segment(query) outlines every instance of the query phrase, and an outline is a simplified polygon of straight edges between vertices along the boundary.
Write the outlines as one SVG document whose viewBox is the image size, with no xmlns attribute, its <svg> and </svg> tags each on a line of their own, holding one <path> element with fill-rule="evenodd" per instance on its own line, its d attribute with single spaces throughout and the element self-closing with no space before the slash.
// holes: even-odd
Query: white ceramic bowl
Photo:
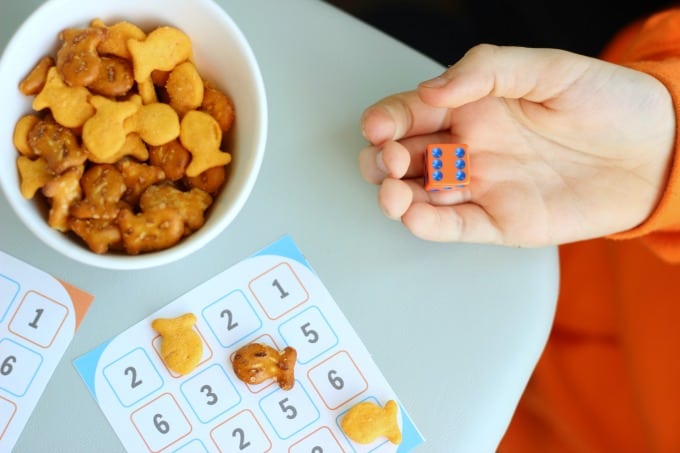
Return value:
<svg viewBox="0 0 680 453">
<path fill-rule="evenodd" d="M 166 264 L 180 259 L 201 248 L 218 235 L 230 224 L 246 202 L 258 175 L 264 153 L 267 130 L 267 107 L 264 87 L 259 67 L 248 43 L 239 28 L 223 9 L 211 0 L 50 0 L 37 9 L 20 27 L 7 45 L 0 61 L 0 85 L 3 89 L 3 120 L 0 124 L 0 142 L 4 150 L 0 159 L 0 184 L 11 206 L 27 228 L 47 244 L 72 259 L 94 266 L 113 269 L 140 269 Z M 175 26 L 185 32 L 193 42 L 194 60 L 201 75 L 230 96 L 236 110 L 230 177 L 221 194 L 216 198 L 203 227 L 171 248 L 161 251 L 133 256 L 114 254 L 99 255 L 92 252 L 78 239 L 50 228 L 46 220 L 46 207 L 34 200 L 26 200 L 21 196 L 16 165 L 17 153 L 12 143 L 13 130 L 17 119 L 30 112 L 32 99 L 21 94 L 17 88 L 19 83 L 41 57 L 47 54 L 55 55 L 58 47 L 57 35 L 63 29 L 73 27 L 86 27 L 93 18 L 101 18 L 107 25 L 122 20 L 132 22 L 149 32 L 157 25 Z"/>
</svg>

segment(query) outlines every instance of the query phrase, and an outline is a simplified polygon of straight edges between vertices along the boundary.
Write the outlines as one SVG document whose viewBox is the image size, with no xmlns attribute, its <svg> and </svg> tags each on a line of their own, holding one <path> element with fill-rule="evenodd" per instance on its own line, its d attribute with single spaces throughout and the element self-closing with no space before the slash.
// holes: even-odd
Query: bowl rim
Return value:
<svg viewBox="0 0 680 453">
<path fill-rule="evenodd" d="M 206 9 L 207 13 L 227 27 L 229 35 L 236 40 L 238 53 L 246 63 L 248 75 L 258 102 L 254 103 L 254 136 L 251 137 L 253 153 L 250 160 L 250 169 L 237 195 L 219 218 L 213 218 L 199 230 L 168 249 L 136 255 L 115 254 L 111 253 L 97 254 L 91 251 L 86 245 L 77 243 L 66 234 L 53 229 L 44 220 L 41 225 L 34 221 L 32 200 L 23 199 L 18 187 L 0 177 L 0 184 L 4 196 L 14 213 L 20 220 L 23 225 L 49 247 L 78 262 L 100 268 L 116 270 L 134 270 L 150 268 L 172 263 L 188 256 L 201 249 L 225 230 L 228 225 L 232 223 L 249 198 L 259 175 L 265 151 L 268 128 L 268 107 L 266 91 L 260 67 L 251 46 L 239 26 L 225 10 L 212 0 L 192 0 L 191 5 L 192 10 L 199 5 Z M 35 9 L 14 31 L 0 55 L 0 79 L 7 70 L 8 63 L 6 56 L 23 44 L 26 32 L 55 8 L 61 9 L 79 0 L 47 0 Z M 168 0 L 153 0 L 144 3 L 158 3 L 167 6 Z M 12 159 L 19 155 L 12 146 Z M 76 18 L 73 23 L 82 22 Z M 176 3 L 184 3 L 180 0 Z"/>
</svg>

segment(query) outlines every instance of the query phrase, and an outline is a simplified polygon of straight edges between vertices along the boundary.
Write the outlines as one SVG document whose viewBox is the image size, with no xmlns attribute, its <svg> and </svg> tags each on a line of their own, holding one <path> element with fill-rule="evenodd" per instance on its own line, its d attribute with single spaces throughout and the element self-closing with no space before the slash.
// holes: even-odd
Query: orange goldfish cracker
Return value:
<svg viewBox="0 0 680 453">
<path fill-rule="evenodd" d="M 192 46 L 190 38 L 177 28 L 166 26 L 155 28 L 144 40 L 132 39 L 127 40 L 128 49 L 132 57 L 135 79 L 138 83 L 149 80 L 153 70 L 170 71 L 179 64 L 189 59 L 192 53 Z"/>
<path fill-rule="evenodd" d="M 69 223 L 70 229 L 83 240 L 92 251 L 98 254 L 102 254 L 107 252 L 111 249 L 116 249 L 122 247 L 121 243 L 122 235 L 117 225 L 112 220 L 98 219 L 89 219 L 70 218 Z"/>
<path fill-rule="evenodd" d="M 163 170 L 157 167 L 143 163 L 137 162 L 131 159 L 124 159 L 116 163 L 116 166 L 123 176 L 127 188 L 122 200 L 134 206 L 138 204 L 140 195 L 150 186 L 164 180 L 165 176 Z"/>
<path fill-rule="evenodd" d="M 205 223 L 204 212 L 212 203 L 212 197 L 205 192 L 199 189 L 192 189 L 188 192 L 184 192 L 170 185 L 165 184 L 163 185 L 153 185 L 148 187 L 143 193 L 140 198 L 139 204 L 142 211 L 147 212 L 160 209 L 171 208 L 177 210 L 183 218 L 185 226 L 184 234 L 187 235 L 199 229 Z"/>
<path fill-rule="evenodd" d="M 122 234 L 123 244 L 127 253 L 134 255 L 144 252 L 149 252 L 163 250 L 176 244 L 182 238 L 184 230 L 184 222 L 181 216 L 176 210 L 167 208 L 156 210 L 135 215 L 129 209 L 122 209 L 118 217 L 118 223 Z"/>
<path fill-rule="evenodd" d="M 151 79 L 142 82 L 138 82 L 137 85 L 138 91 L 144 105 L 154 104 L 158 102 L 159 100 L 156 92 L 156 88 L 153 83 Z"/>
<path fill-rule="evenodd" d="M 237 377 L 244 382 L 250 384 L 258 384 L 270 379 L 272 379 L 277 382 L 282 390 L 290 390 L 294 385 L 294 368 L 297 358 L 297 351 L 292 347 L 288 346 L 284 350 L 279 351 L 267 345 L 258 343 L 251 343 L 242 347 L 235 352 L 232 361 L 232 366 Z"/>
<path fill-rule="evenodd" d="M 83 144 L 96 161 L 105 160 L 119 152 L 125 143 L 127 134 L 123 126 L 126 119 L 131 117 L 141 108 L 138 98 L 123 102 L 117 102 L 101 96 L 93 96 L 89 102 L 96 108 L 96 113 L 84 123 L 82 134 Z"/>
<path fill-rule="evenodd" d="M 29 131 L 41 120 L 38 116 L 33 114 L 29 114 L 20 118 L 18 122 L 16 123 L 13 135 L 13 143 L 15 147 L 19 152 L 22 155 L 30 157 L 37 157 L 30 145 L 28 139 Z"/>
<path fill-rule="evenodd" d="M 162 340 L 160 353 L 164 362 L 169 369 L 182 375 L 188 374 L 195 369 L 201 358 L 203 351 L 203 344 L 200 337 L 193 327 L 197 320 L 194 314 L 188 313 L 176 318 L 159 318 L 152 321 L 152 328 L 161 335 Z"/>
<path fill-rule="evenodd" d="M 44 158 L 52 172 L 59 174 L 69 168 L 79 166 L 85 163 L 87 158 L 87 154 L 81 147 L 75 134 L 69 129 L 58 124 L 49 118 L 38 121 L 31 129 L 28 135 L 28 142 L 35 155 Z"/>
<path fill-rule="evenodd" d="M 80 181 L 84 196 L 82 200 L 75 202 L 71 207 L 69 213 L 76 218 L 108 219 L 111 220 L 116 218 L 123 204 L 119 203 L 123 194 L 127 191 L 123 176 L 115 166 L 110 164 L 98 164 L 90 167 L 83 175 Z"/>
<path fill-rule="evenodd" d="M 106 29 L 92 27 L 85 29 L 77 29 L 73 28 L 64 30 L 59 34 L 59 39 L 63 42 L 57 53 L 56 64 L 60 75 L 66 84 L 73 87 L 85 87 L 94 81 L 99 73 L 100 57 L 97 51 L 97 47 L 105 38 L 108 33 Z"/>
<path fill-rule="evenodd" d="M 183 177 L 191 159 L 191 155 L 188 150 L 182 146 L 178 139 L 176 139 L 162 145 L 149 148 L 149 163 L 162 169 L 165 173 L 167 179 L 171 181 L 177 181 Z"/>
<path fill-rule="evenodd" d="M 228 97 L 223 92 L 206 82 L 205 84 L 203 101 L 200 109 L 210 114 L 218 123 L 223 133 L 229 131 L 234 121 L 235 117 L 234 109 L 232 104 Z"/>
<path fill-rule="evenodd" d="M 161 103 L 155 103 L 147 105 L 142 105 L 135 114 L 125 120 L 125 129 L 128 133 L 137 132 L 144 142 L 152 146 L 158 146 L 169 142 L 179 136 L 180 130 L 180 125 L 178 115 L 169 105 Z"/>
<path fill-rule="evenodd" d="M 22 94 L 29 96 L 35 95 L 41 91 L 45 84 L 49 69 L 55 65 L 54 58 L 47 56 L 42 58 L 23 80 L 19 83 L 19 89 Z"/>
<path fill-rule="evenodd" d="M 108 31 L 107 35 L 99 44 L 97 48 L 98 52 L 102 55 L 111 55 L 130 60 L 131 56 L 127 47 L 127 42 L 129 39 L 144 40 L 146 36 L 145 32 L 137 26 L 129 22 L 124 21 L 108 26 L 100 19 L 93 19 L 90 24 L 91 26 L 105 29 Z"/>
<path fill-rule="evenodd" d="M 28 157 L 22 155 L 17 158 L 17 166 L 20 177 L 20 190 L 24 198 L 28 199 L 32 199 L 37 191 L 41 188 L 54 177 L 53 173 L 49 170 L 47 163 L 43 158 L 39 158 L 32 160 Z"/>
<path fill-rule="evenodd" d="M 84 170 L 83 166 L 71 168 L 46 183 L 42 190 L 43 194 L 51 200 L 51 205 L 48 220 L 48 224 L 53 228 L 63 232 L 67 232 L 69 228 L 68 224 L 69 210 L 72 204 L 81 199 L 82 195 L 80 180 Z"/>
<path fill-rule="evenodd" d="M 226 178 L 226 169 L 222 166 L 218 166 L 209 169 L 194 177 L 185 177 L 184 181 L 189 187 L 200 189 L 212 195 L 217 194 L 223 186 Z"/>
<path fill-rule="evenodd" d="M 222 135 L 221 130 L 216 120 L 207 113 L 199 111 L 190 111 L 183 118 L 181 124 L 180 139 L 182 144 L 193 155 L 189 166 L 185 174 L 190 177 L 197 176 L 208 169 L 217 166 L 223 166 L 231 162 L 231 155 L 220 150 Z"/>
<path fill-rule="evenodd" d="M 129 156 L 143 162 L 149 160 L 149 152 L 145 143 L 141 139 L 138 134 L 133 133 L 126 136 L 124 144 L 118 152 L 104 158 L 101 158 L 92 154 L 89 154 L 89 160 L 94 163 L 105 163 L 114 164 L 125 157 Z"/>
<path fill-rule="evenodd" d="M 97 78 L 87 86 L 93 93 L 109 97 L 118 97 L 126 95 L 131 90 L 134 85 L 134 78 L 131 64 L 129 61 L 115 57 L 102 57 Z"/>
<path fill-rule="evenodd" d="M 37 111 L 49 108 L 56 121 L 63 126 L 71 128 L 77 128 L 81 126 L 95 113 L 95 109 L 89 104 L 90 93 L 86 87 L 70 87 L 65 84 L 58 74 L 56 67 L 51 67 L 48 72 L 46 82 L 43 88 L 38 95 L 34 98 L 32 108 Z"/>
<path fill-rule="evenodd" d="M 386 437 L 392 444 L 400 444 L 402 440 L 402 435 L 398 425 L 398 407 L 395 401 L 389 399 L 383 408 L 369 401 L 363 401 L 353 406 L 346 414 L 340 422 L 341 427 L 344 433 L 353 441 L 362 444 L 368 444 L 380 437 Z"/>
<path fill-rule="evenodd" d="M 195 66 L 192 62 L 188 61 L 180 64 L 171 71 L 166 82 L 165 86 L 170 102 L 170 106 L 174 108 L 181 117 L 190 110 L 194 110 L 201 106 L 204 94 L 204 84 Z"/>
</svg>

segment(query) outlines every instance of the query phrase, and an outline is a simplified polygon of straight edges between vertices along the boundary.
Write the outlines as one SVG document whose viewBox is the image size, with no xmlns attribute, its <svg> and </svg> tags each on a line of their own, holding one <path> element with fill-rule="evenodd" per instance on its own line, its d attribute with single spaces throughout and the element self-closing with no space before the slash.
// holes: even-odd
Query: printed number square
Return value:
<svg viewBox="0 0 680 453">
<path fill-rule="evenodd" d="M 295 384 L 291 390 L 285 391 L 278 389 L 261 399 L 259 403 L 260 408 L 278 436 L 282 439 L 287 439 L 318 420 L 321 415 L 304 388 L 298 380 Z"/>
<path fill-rule="evenodd" d="M 182 375 L 173 371 L 168 368 L 163 359 L 161 353 L 162 336 L 158 335 L 152 339 L 152 346 L 161 362 L 168 373 L 174 378 L 179 378 L 183 377 Z M 210 360 L 213 356 L 213 352 L 209 345 L 198 328 L 195 325 L 193 328 L 201 339 L 203 346 L 201 359 L 197 365 L 197 368 Z"/>
<path fill-rule="evenodd" d="M 203 423 L 207 423 L 239 404 L 241 401 L 241 396 L 237 391 L 235 387 L 223 368 L 220 365 L 216 364 L 207 368 L 183 383 L 180 387 L 182 393 L 199 420 Z"/>
<path fill-rule="evenodd" d="M 365 378 L 356 364 L 346 351 L 340 351 L 312 368 L 308 372 L 308 378 L 326 406 L 331 410 L 339 407 L 368 389 L 368 384 Z"/>
<path fill-rule="evenodd" d="M 294 317 L 280 325 L 279 331 L 286 344 L 295 345 L 297 352 L 297 359 L 299 363 L 306 364 L 338 344 L 338 338 L 328 322 L 318 307 L 313 306 L 294 316 Z"/>
<path fill-rule="evenodd" d="M 103 368 L 103 374 L 122 406 L 129 407 L 158 390 L 163 386 L 164 382 L 145 350 L 141 348 L 137 348 Z"/>
<path fill-rule="evenodd" d="M 240 341 L 244 338 L 252 334 L 261 328 L 262 322 L 258 316 L 243 292 L 239 290 L 235 290 L 212 303 L 204 308 L 202 312 L 204 319 L 220 345 L 225 348 L 229 348 Z"/>
<path fill-rule="evenodd" d="M 8 277 L 0 273 L 0 322 L 2 322 L 10 308 L 20 289 L 19 283 Z"/>
<path fill-rule="evenodd" d="M 42 363 L 43 359 L 40 354 L 17 343 L 8 339 L 4 339 L 0 341 L 0 388 L 15 396 L 20 397 L 26 393 L 37 373 Z"/>
<path fill-rule="evenodd" d="M 272 444 L 262 427 L 251 411 L 246 409 L 227 420 L 213 429 L 210 433 L 211 438 L 220 452 L 227 452 L 264 453 L 271 450 Z"/>
<path fill-rule="evenodd" d="M 131 414 L 130 418 L 135 428 L 150 451 L 157 452 L 187 436 L 192 432 L 192 426 L 172 395 L 166 392 L 140 408 Z"/>
<path fill-rule="evenodd" d="M 294 444 L 289 449 L 289 453 L 317 453 L 344 453 L 345 451 L 340 445 L 335 435 L 331 432 L 329 428 L 324 426 L 313 432 Z"/>
<path fill-rule="evenodd" d="M 270 319 L 277 319 L 306 302 L 309 298 L 309 294 L 296 274 L 288 263 L 281 263 L 252 280 L 249 285 L 251 291 L 262 308 Z"/>
<path fill-rule="evenodd" d="M 195 439 L 174 450 L 174 453 L 208 453 L 208 449 L 205 446 L 202 441 L 198 439 Z"/>
<path fill-rule="evenodd" d="M 17 408 L 15 403 L 11 401 L 0 396 L 0 439 L 1 441 L 8 428 L 16 412 Z"/>
<path fill-rule="evenodd" d="M 64 305 L 41 294 L 34 291 L 28 291 L 21 302 L 8 327 L 10 331 L 30 342 L 44 348 L 50 347 L 67 317 L 69 312 L 68 308 Z"/>
</svg>

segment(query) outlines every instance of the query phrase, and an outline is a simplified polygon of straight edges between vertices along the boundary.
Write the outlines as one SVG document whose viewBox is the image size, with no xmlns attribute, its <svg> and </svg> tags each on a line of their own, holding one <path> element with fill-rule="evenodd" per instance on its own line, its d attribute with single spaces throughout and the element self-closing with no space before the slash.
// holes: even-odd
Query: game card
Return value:
<svg viewBox="0 0 680 453">
<path fill-rule="evenodd" d="M 0 251 L 0 451 L 11 451 L 29 418 L 55 369 L 71 341 L 75 332 L 93 300 L 92 296 L 26 263 Z"/>
<path fill-rule="evenodd" d="M 405 409 L 372 359 L 369 353 L 312 268 L 290 237 L 286 236 L 265 249 L 215 276 L 104 344 L 74 361 L 75 367 L 128 451 L 219 452 L 287 452 L 304 453 L 409 451 L 424 441 Z M 231 365 L 231 356 L 239 347 L 254 342 L 263 343 L 280 350 L 288 346 L 296 348 L 295 383 L 291 390 L 283 390 L 271 380 L 255 385 L 247 384 L 237 378 Z M 168 369 L 160 357 L 160 338 L 150 325 L 155 318 L 173 318 L 192 312 L 198 320 L 194 328 L 203 342 L 203 355 L 196 369 L 182 377 Z M 340 427 L 340 420 L 351 407 L 362 401 L 371 401 L 383 407 L 388 400 L 395 400 L 399 406 L 398 421 L 404 440 L 396 446 L 382 436 L 369 444 L 358 444 L 346 437 Z"/>
</svg>

